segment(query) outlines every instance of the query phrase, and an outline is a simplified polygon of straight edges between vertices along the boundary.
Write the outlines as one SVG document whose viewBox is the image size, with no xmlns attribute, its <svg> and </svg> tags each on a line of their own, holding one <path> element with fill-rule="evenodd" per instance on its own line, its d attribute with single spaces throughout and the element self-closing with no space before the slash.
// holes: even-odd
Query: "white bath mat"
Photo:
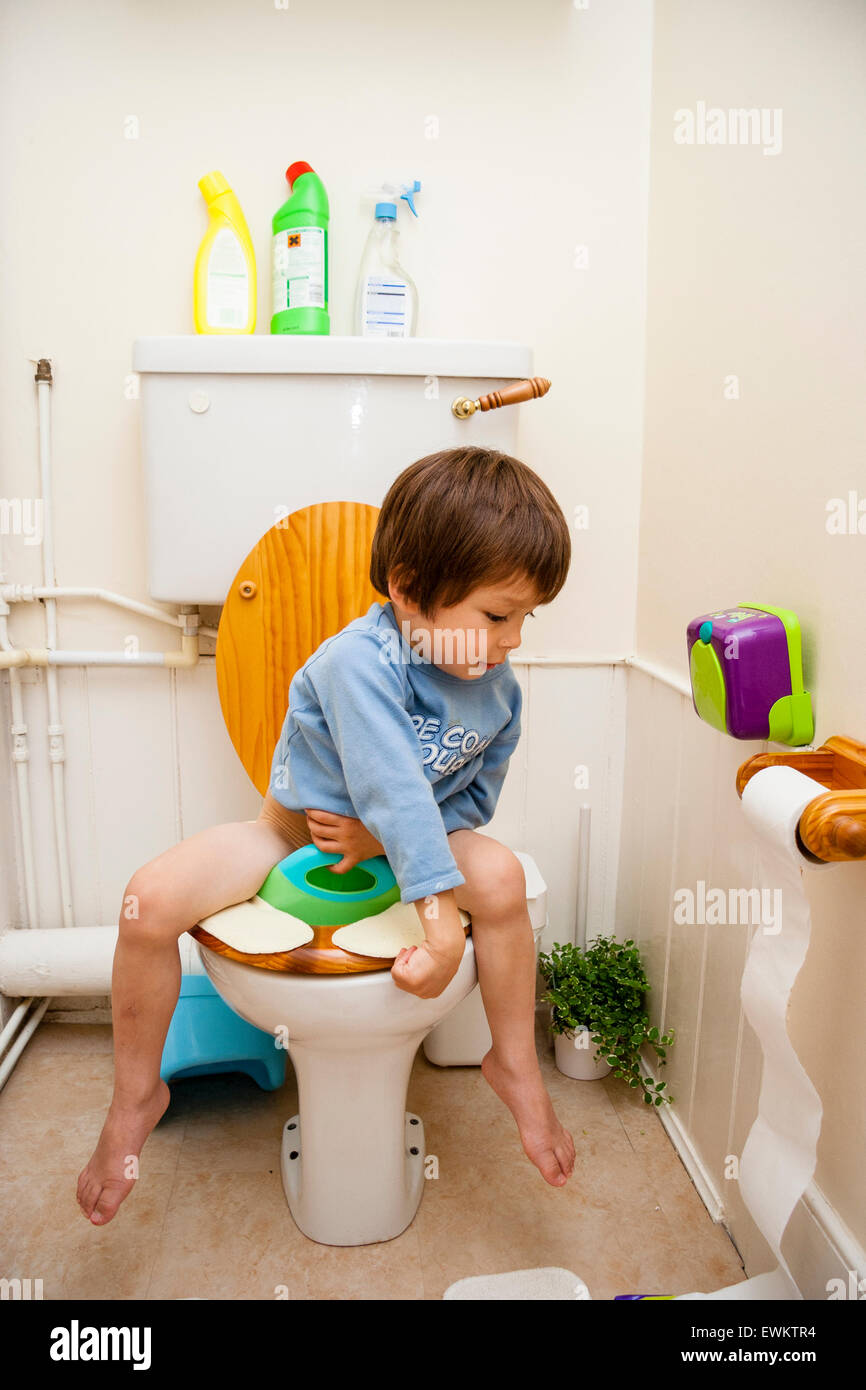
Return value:
<svg viewBox="0 0 866 1390">
<path fill-rule="evenodd" d="M 581 1278 L 570 1271 L 560 1267 L 546 1267 L 486 1276 L 465 1278 L 454 1283 L 444 1293 L 443 1300 L 483 1301 L 517 1301 L 592 1300 L 589 1290 Z"/>
</svg>

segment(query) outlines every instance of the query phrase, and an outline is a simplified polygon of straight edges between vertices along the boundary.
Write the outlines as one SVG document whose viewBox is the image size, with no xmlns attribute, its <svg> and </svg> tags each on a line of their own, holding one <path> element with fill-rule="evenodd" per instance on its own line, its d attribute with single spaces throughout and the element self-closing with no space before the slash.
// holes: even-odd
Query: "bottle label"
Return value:
<svg viewBox="0 0 866 1390">
<path fill-rule="evenodd" d="M 366 276 L 362 293 L 363 311 L 363 337 L 409 337 L 410 302 L 407 282 L 392 274 L 380 275 Z"/>
<path fill-rule="evenodd" d="M 273 238 L 273 314 L 300 307 L 325 308 L 325 270 L 326 234 L 323 228 L 311 226 L 293 228 L 276 233 Z"/>
<path fill-rule="evenodd" d="M 229 228 L 222 228 L 215 236 L 211 246 L 208 264 L 206 318 L 209 327 L 245 330 L 249 318 L 249 274 L 245 256 L 238 238 Z"/>
</svg>

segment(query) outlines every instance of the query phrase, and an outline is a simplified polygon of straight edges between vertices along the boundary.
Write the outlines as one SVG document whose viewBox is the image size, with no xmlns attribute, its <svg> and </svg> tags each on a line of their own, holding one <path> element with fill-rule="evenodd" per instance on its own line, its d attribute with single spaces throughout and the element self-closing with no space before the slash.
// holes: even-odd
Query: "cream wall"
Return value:
<svg viewBox="0 0 866 1390">
<path fill-rule="evenodd" d="M 651 7 L 648 0 L 620 0 L 582 10 L 565 1 L 414 5 L 388 0 L 371 10 L 340 0 L 324 5 L 183 1 L 171 6 L 92 0 L 74 7 L 52 0 L 35 11 L 21 1 L 3 7 L 3 111 L 20 134 L 7 151 L 3 239 L 9 267 L 3 364 L 13 409 L 3 431 L 8 471 L 21 488 L 28 480 L 33 431 L 29 356 L 53 356 L 56 366 L 58 504 L 67 523 L 58 539 L 58 566 L 67 580 L 84 568 L 130 587 L 143 581 L 137 405 L 122 396 L 135 337 L 191 332 L 191 267 L 207 220 L 196 180 L 209 168 L 222 168 L 237 192 L 252 232 L 259 272 L 259 332 L 268 331 L 270 219 L 288 192 L 283 173 L 292 160 L 305 157 L 322 172 L 331 201 L 331 332 L 349 334 L 357 270 L 372 217 L 360 195 L 386 177 L 420 177 L 419 220 L 400 223 L 404 258 L 420 290 L 419 336 L 517 340 L 534 345 L 536 371 L 554 381 L 549 398 L 527 410 L 523 452 L 553 487 L 570 518 L 579 503 L 590 509 L 568 588 L 533 631 L 534 650 L 626 650 L 633 636 L 643 363 L 643 307 Z"/>
<path fill-rule="evenodd" d="M 67 585 L 97 584 L 135 598 L 148 598 L 138 402 L 127 393 L 132 343 L 136 337 L 191 332 L 192 265 L 207 220 L 196 180 L 220 167 L 238 193 L 252 232 L 259 270 L 259 332 L 267 331 L 271 215 L 287 194 L 283 171 L 301 157 L 321 171 L 331 199 L 331 309 L 333 334 L 349 334 L 355 278 L 371 218 L 359 195 L 384 178 L 419 177 L 418 223 L 402 222 L 404 258 L 421 290 L 421 336 L 512 340 L 533 344 L 536 371 L 554 382 L 547 398 L 522 408 L 520 454 L 548 480 L 569 519 L 577 505 L 588 506 L 589 528 L 575 535 L 575 560 L 566 591 L 528 627 L 526 651 L 549 655 L 625 652 L 633 641 L 640 459 L 651 10 L 648 0 L 618 0 L 581 9 L 563 0 L 430 5 L 329 3 L 148 3 L 48 0 L 36 9 L 16 0 L 0 13 L 0 108 L 7 132 L 0 238 L 7 267 L 0 366 L 7 404 L 0 418 L 0 497 L 32 497 L 38 483 L 32 356 L 52 358 L 57 581 Z M 75 919 L 81 925 L 116 921 L 123 887 L 136 867 L 206 825 L 254 816 L 260 804 L 229 743 L 219 711 L 212 659 L 191 671 L 61 669 Z M 599 927 L 613 928 L 624 722 L 624 680 L 604 668 L 521 671 L 528 700 L 524 739 L 491 830 L 535 855 L 551 888 L 551 940 L 573 929 L 577 806 L 594 805 L 591 913 Z M 22 676 L 30 746 L 42 926 L 60 925 L 47 752 L 44 672 Z M 90 602 L 61 600 L 58 625 L 63 648 L 117 648 L 130 636 L 146 651 L 178 643 L 170 628 Z M 41 554 L 14 534 L 0 539 L 7 580 L 39 583 Z M 4 837 L 2 856 L 13 924 L 23 922 L 18 827 Z M 40 614 L 17 606 L 10 627 L 16 644 L 42 644 Z M 575 765 L 589 766 L 590 790 L 574 790 Z M 0 677 L 4 729 L 8 726 L 8 675 Z"/>
<path fill-rule="evenodd" d="M 866 649 L 861 638 L 866 555 L 864 416 L 863 131 L 866 126 L 866 9 L 861 3 L 755 0 L 659 0 L 655 16 L 648 275 L 646 422 L 640 531 L 637 646 L 640 656 L 686 678 L 685 627 L 691 616 L 750 600 L 792 608 L 803 623 L 807 687 L 815 696 L 817 744 L 836 732 L 866 741 Z M 702 879 L 715 886 L 750 886 L 755 856 L 734 788 L 735 768 L 762 745 L 730 741 L 697 720 L 687 699 L 634 672 L 630 678 L 623 843 L 617 918 L 621 932 L 635 929 L 651 960 L 655 1020 L 680 1029 L 667 1071 L 686 1145 L 721 1199 L 751 1275 L 774 1263 L 723 1172 L 725 1154 L 740 1153 L 757 1105 L 761 1053 L 738 1008 L 746 928 L 673 926 L 673 891 Z M 861 1157 L 866 1139 L 866 1098 L 861 1065 L 866 1039 L 866 865 L 845 865 L 807 879 L 813 922 L 812 946 L 793 993 L 789 1035 L 825 1106 L 815 1183 L 861 1246 L 866 1244 L 866 1213 Z M 724 108 L 782 108 L 782 151 L 766 157 L 758 147 L 676 144 L 673 113 L 701 102 Z M 825 1297 L 826 1249 L 818 1257 L 813 1216 L 803 1207 L 793 1220 L 785 1252 L 812 1297 Z M 863 534 L 827 534 L 827 503 L 853 489 L 863 501 Z M 731 374 L 739 379 L 739 399 L 724 395 Z"/>
</svg>

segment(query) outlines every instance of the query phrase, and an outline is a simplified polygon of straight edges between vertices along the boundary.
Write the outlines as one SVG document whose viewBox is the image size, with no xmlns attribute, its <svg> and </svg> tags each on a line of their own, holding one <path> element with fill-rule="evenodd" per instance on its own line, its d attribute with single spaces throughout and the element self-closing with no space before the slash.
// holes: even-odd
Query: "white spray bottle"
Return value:
<svg viewBox="0 0 866 1390">
<path fill-rule="evenodd" d="M 405 200 L 414 215 L 418 216 L 413 199 L 422 186 L 418 180 L 400 185 L 385 184 L 369 199 L 375 202 L 375 223 L 369 234 L 360 268 L 355 307 L 355 334 L 364 337 L 410 337 L 415 335 L 418 309 L 418 294 L 415 284 L 398 262 L 397 202 Z"/>
</svg>

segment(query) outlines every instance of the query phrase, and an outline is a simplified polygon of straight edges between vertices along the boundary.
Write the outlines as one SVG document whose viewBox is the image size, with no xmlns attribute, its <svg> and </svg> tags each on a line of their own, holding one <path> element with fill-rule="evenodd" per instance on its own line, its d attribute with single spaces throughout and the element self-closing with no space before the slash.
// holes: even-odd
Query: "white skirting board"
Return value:
<svg viewBox="0 0 866 1390">
<path fill-rule="evenodd" d="M 789 1230 L 797 1235 L 797 1244 L 809 1254 L 798 1262 L 795 1257 L 790 1260 L 792 1271 L 804 1300 L 827 1300 L 827 1282 L 838 1279 L 847 1288 L 853 1287 L 851 1271 L 866 1279 L 866 1252 L 813 1181 L 809 1184 L 791 1219 Z M 657 1113 L 713 1221 L 724 1225 L 736 1247 L 725 1218 L 725 1204 L 701 1158 L 679 1120 L 674 1107 L 657 1107 Z M 641 1057 L 641 1072 L 654 1082 L 660 1078 L 647 1067 Z M 589 1278 L 589 1271 L 583 1270 L 583 1278 Z"/>
</svg>

